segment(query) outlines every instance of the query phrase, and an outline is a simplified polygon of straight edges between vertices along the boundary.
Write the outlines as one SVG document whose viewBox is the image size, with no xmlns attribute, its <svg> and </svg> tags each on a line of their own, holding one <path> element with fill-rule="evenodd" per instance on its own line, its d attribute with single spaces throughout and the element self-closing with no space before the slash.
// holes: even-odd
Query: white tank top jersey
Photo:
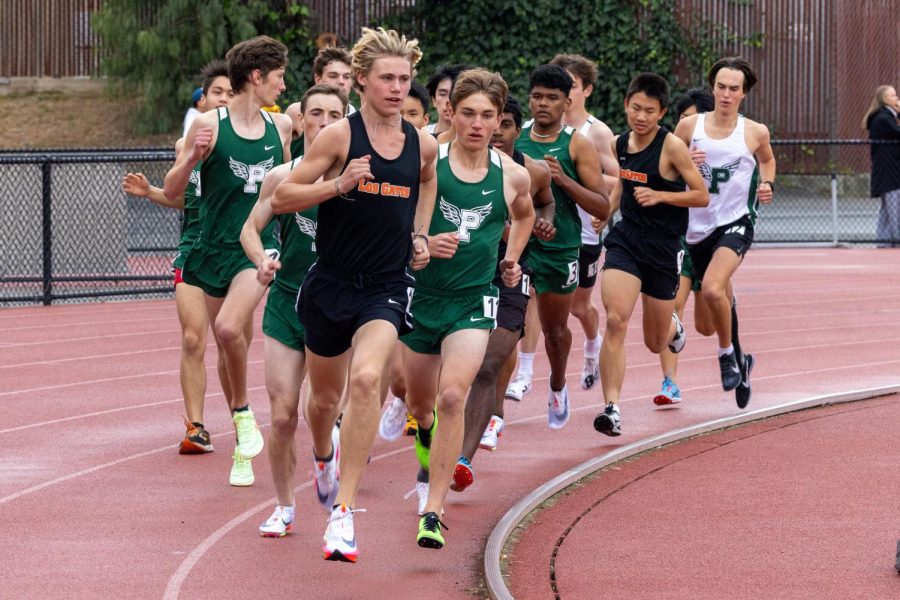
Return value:
<svg viewBox="0 0 900 600">
<path fill-rule="evenodd" d="M 733 222 L 748 214 L 755 222 L 756 208 L 757 164 L 745 141 L 745 119 L 739 114 L 735 129 L 726 139 L 710 139 L 705 132 L 705 112 L 698 116 L 692 136 L 691 146 L 706 152 L 706 161 L 698 168 L 706 183 L 711 197 L 707 207 L 689 209 L 689 223 L 685 241 L 690 244 L 696 244 L 708 237 L 716 228 Z"/>
<path fill-rule="evenodd" d="M 591 222 L 591 215 L 586 212 L 581 206 L 577 206 L 578 213 L 581 219 L 582 226 L 581 235 L 582 245 L 596 245 L 600 243 L 600 235 L 594 231 Z M 588 115 L 587 121 L 577 131 L 586 137 L 591 126 L 596 120 L 592 115 Z"/>
</svg>

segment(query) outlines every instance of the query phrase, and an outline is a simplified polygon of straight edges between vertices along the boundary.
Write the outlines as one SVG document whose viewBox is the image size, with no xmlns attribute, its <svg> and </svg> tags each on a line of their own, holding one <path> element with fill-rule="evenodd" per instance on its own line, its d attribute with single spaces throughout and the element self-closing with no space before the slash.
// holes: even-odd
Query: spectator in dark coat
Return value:
<svg viewBox="0 0 900 600">
<path fill-rule="evenodd" d="M 870 140 L 890 140 L 899 143 L 891 144 L 872 144 L 870 148 L 872 165 L 871 180 L 871 196 L 882 199 L 876 230 L 876 236 L 879 247 L 892 247 L 900 245 L 900 123 L 898 123 L 898 112 L 900 105 L 895 88 L 891 86 L 881 86 L 876 89 L 875 96 L 863 121 L 863 127 L 868 130 Z"/>
</svg>

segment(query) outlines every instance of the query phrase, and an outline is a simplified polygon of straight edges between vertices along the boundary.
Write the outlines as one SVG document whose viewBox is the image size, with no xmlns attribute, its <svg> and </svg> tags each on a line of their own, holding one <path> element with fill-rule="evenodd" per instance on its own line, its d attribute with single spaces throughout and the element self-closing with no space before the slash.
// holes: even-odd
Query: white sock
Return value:
<svg viewBox="0 0 900 600">
<path fill-rule="evenodd" d="M 519 352 L 518 355 L 519 364 L 518 375 L 519 376 L 528 380 L 532 380 L 533 372 L 533 364 L 535 353 L 527 353 Z"/>
<path fill-rule="evenodd" d="M 282 506 L 283 513 L 287 518 L 282 517 L 285 522 L 292 522 L 295 517 L 295 506 Z"/>
<path fill-rule="evenodd" d="M 719 348 L 718 351 L 718 356 L 723 356 L 734 352 L 734 348 L 733 345 L 730 345 L 726 348 Z"/>
<path fill-rule="evenodd" d="M 602 342 L 602 336 L 598 335 L 595 339 L 587 340 L 584 343 L 584 354 L 586 358 L 593 358 L 595 359 L 599 357 L 599 353 Z"/>
</svg>

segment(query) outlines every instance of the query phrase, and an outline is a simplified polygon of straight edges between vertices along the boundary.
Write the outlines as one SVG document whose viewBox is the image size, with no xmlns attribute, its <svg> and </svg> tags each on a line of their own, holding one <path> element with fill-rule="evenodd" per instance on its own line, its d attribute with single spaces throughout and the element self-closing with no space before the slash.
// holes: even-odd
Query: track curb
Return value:
<svg viewBox="0 0 900 600">
<path fill-rule="evenodd" d="M 490 596 L 496 600 L 513 600 L 512 596 L 501 573 L 501 553 L 508 538 L 518 525 L 531 511 L 553 495 L 600 469 L 643 452 L 698 435 L 775 416 L 815 407 L 859 401 L 900 393 L 900 384 L 896 384 L 812 397 L 705 422 L 695 425 L 674 430 L 636 442 L 588 460 L 564 472 L 531 491 L 505 513 L 491 532 L 485 548 L 484 559 L 485 581 Z"/>
</svg>

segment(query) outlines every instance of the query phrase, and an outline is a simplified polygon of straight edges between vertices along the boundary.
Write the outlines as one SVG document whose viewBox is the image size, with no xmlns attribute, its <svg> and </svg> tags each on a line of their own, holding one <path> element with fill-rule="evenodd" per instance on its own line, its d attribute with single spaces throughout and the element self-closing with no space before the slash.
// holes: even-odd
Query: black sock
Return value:
<svg viewBox="0 0 900 600">
<path fill-rule="evenodd" d="M 233 409 L 233 413 L 241 412 L 245 412 L 249 410 L 249 405 L 245 405 L 244 407 Z"/>
<path fill-rule="evenodd" d="M 417 482 L 429 483 L 429 471 L 425 469 L 420 466 L 419 470 L 417 474 Z"/>
<path fill-rule="evenodd" d="M 423 427 L 419 426 L 417 430 L 417 435 L 420 442 L 422 446 L 426 448 L 430 448 L 432 432 L 433 432 L 436 422 L 436 413 L 435 418 L 430 428 L 426 430 Z"/>
<path fill-rule="evenodd" d="M 733 297 L 731 305 L 731 311 L 732 325 L 731 329 L 732 337 L 732 344 L 735 351 L 735 355 L 739 365 L 743 355 L 740 344 L 738 334 L 739 329 L 738 322 L 738 318 L 736 310 L 736 298 Z"/>
<path fill-rule="evenodd" d="M 316 455 L 314 449 L 314 458 L 316 462 L 328 462 L 332 460 L 334 456 L 334 447 L 333 445 L 331 452 L 328 457 L 323 458 Z"/>
<path fill-rule="evenodd" d="M 204 429 L 203 423 L 197 422 L 191 422 L 191 424 L 195 427 L 200 429 Z"/>
</svg>

